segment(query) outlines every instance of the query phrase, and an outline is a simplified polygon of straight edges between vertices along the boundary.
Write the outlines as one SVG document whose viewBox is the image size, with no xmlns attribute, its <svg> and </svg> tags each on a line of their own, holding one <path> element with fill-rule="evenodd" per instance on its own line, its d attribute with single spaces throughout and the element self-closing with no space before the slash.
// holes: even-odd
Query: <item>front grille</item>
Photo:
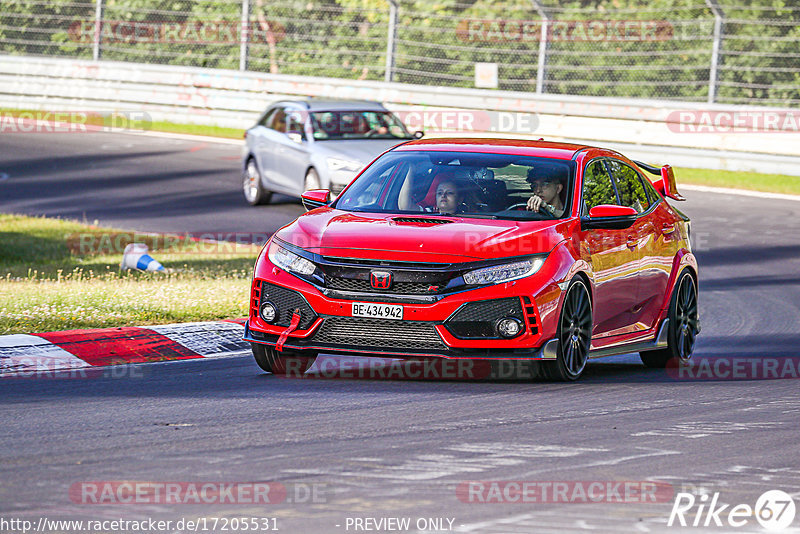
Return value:
<svg viewBox="0 0 800 534">
<path fill-rule="evenodd" d="M 348 278 L 330 277 L 326 279 L 326 286 L 331 289 L 355 292 L 382 292 L 400 294 L 435 294 L 438 290 L 428 290 L 432 286 L 440 288 L 447 284 L 436 285 L 428 283 L 406 282 L 393 282 L 391 289 L 385 290 L 372 288 L 369 280 L 363 280 Z"/>
<path fill-rule="evenodd" d="M 313 337 L 313 341 L 322 344 L 347 345 L 365 348 L 423 350 L 447 350 L 435 329 L 434 323 L 421 321 L 405 321 L 333 316 L 325 317 L 321 326 Z"/>
<path fill-rule="evenodd" d="M 445 325 L 452 334 L 460 339 L 480 338 L 498 338 L 494 328 L 495 321 L 503 317 L 514 317 L 523 322 L 523 314 L 519 297 L 511 297 L 509 298 L 467 303 L 458 310 L 446 321 Z"/>
<path fill-rule="evenodd" d="M 301 320 L 298 327 L 299 330 L 305 330 L 309 328 L 317 318 L 316 314 L 301 294 L 295 291 L 271 284 L 266 283 L 262 283 L 261 290 L 261 302 L 268 300 L 274 304 L 278 310 L 278 314 L 276 320 L 272 324 L 285 327 L 289 326 L 293 314 L 296 309 L 299 309 L 301 314 Z"/>
</svg>

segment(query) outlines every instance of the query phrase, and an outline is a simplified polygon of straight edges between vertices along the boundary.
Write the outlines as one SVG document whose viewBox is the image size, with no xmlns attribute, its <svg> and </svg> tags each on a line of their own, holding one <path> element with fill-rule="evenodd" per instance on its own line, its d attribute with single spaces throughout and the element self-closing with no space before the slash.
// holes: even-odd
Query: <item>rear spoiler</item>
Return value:
<svg viewBox="0 0 800 534">
<path fill-rule="evenodd" d="M 637 161 L 633 161 L 637 166 L 656 176 L 660 176 L 660 180 L 653 182 L 654 187 L 664 196 L 679 201 L 687 200 L 677 191 L 677 185 L 673 170 L 670 165 L 665 165 L 659 169 L 659 168 Z"/>
</svg>

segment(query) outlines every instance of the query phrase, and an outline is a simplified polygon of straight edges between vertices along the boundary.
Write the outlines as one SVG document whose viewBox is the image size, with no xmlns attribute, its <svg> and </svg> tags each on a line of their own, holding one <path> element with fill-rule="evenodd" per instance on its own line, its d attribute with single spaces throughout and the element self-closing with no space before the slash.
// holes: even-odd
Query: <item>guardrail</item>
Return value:
<svg viewBox="0 0 800 534">
<path fill-rule="evenodd" d="M 705 0 L 701 1 L 634 0 L 623 2 L 559 2 L 555 0 L 532 0 L 528 2 L 444 2 L 432 3 L 395 0 L 300 2 L 293 0 L 183 0 L 177 3 L 130 0 L 0 2 L 0 53 L 6 54 L 231 69 L 279 74 L 467 88 L 487 88 L 543 94 L 598 96 L 735 104 L 787 106 L 800 103 L 796 28 L 800 22 L 800 9 L 795 2 L 776 1 Z"/>
<path fill-rule="evenodd" d="M 420 123 L 429 135 L 530 137 L 587 142 L 617 148 L 631 156 L 657 163 L 670 163 L 674 165 L 800 175 L 800 115 L 797 110 L 664 101 L 632 100 L 523 93 L 268 74 L 242 71 L 115 62 L 8 56 L 0 56 L 0 107 L 60 111 L 146 112 L 152 120 L 248 128 L 268 103 L 281 98 L 316 97 L 379 100 L 395 111 L 417 113 L 417 118 L 439 116 L 443 113 L 493 113 L 489 120 L 474 121 L 472 129 L 446 132 L 437 124 Z"/>
</svg>

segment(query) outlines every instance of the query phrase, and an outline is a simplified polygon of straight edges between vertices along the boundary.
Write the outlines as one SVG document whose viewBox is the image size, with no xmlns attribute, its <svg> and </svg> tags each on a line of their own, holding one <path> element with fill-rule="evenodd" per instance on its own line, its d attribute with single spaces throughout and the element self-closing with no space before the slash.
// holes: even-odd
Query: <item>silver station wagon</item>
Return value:
<svg viewBox="0 0 800 534">
<path fill-rule="evenodd" d="M 248 203 L 252 205 L 269 203 L 273 192 L 298 197 L 306 190 L 329 189 L 333 195 L 337 194 L 356 176 L 358 172 L 380 154 L 402 142 L 422 136 L 422 132 L 410 133 L 399 119 L 378 102 L 324 100 L 311 99 L 294 101 L 279 101 L 269 106 L 254 126 L 246 131 L 243 158 L 243 192 Z"/>
</svg>

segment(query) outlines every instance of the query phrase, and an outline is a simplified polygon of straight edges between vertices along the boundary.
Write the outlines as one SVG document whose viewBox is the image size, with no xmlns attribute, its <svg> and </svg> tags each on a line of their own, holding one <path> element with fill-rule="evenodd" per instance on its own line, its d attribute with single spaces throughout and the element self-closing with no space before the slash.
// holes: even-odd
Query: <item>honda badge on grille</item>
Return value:
<svg viewBox="0 0 800 534">
<path fill-rule="evenodd" d="M 370 278 L 371 286 L 376 289 L 390 289 L 392 282 L 392 273 L 384 271 L 370 271 Z"/>
</svg>

